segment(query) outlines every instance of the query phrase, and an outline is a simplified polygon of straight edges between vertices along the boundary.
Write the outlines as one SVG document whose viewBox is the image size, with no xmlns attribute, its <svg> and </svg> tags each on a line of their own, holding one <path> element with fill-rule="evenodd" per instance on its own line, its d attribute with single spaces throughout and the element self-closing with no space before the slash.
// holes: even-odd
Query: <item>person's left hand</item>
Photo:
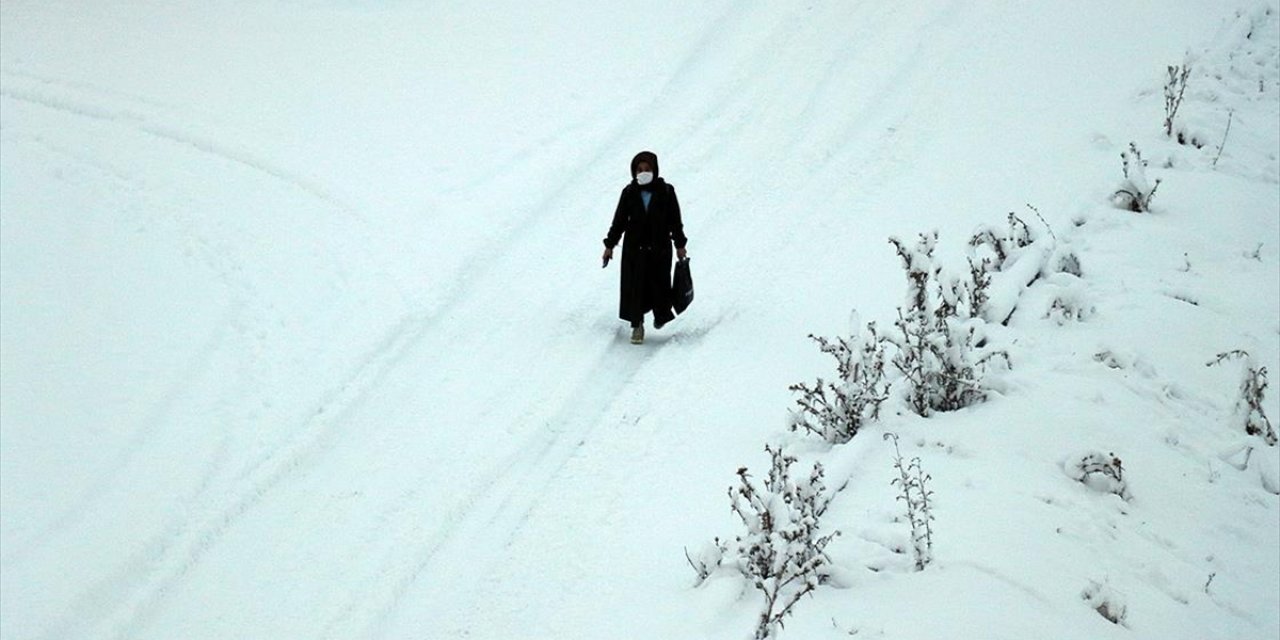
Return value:
<svg viewBox="0 0 1280 640">
<path fill-rule="evenodd" d="M 677 248 L 677 256 L 679 260 L 684 260 L 687 256 L 687 252 L 686 248 Z"/>
</svg>

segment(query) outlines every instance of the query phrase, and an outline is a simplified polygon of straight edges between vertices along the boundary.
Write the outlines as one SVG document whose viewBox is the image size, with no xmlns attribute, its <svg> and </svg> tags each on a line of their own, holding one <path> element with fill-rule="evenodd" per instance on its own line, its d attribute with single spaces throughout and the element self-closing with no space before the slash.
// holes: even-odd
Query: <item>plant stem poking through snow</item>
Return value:
<svg viewBox="0 0 1280 640">
<path fill-rule="evenodd" d="M 1045 227 L 1051 238 L 1056 245 L 1057 242 L 1057 237 L 1051 226 L 1039 210 L 1039 209 L 1029 203 L 1025 204 L 1031 211 L 1035 213 Z M 1012 212 L 1010 214 L 1011 218 L 1016 218 Z M 1025 222 L 1023 226 L 1025 227 Z"/>
<path fill-rule="evenodd" d="M 1234 110 L 1228 110 L 1228 119 L 1223 138 L 1216 155 L 1211 165 L 1216 168 L 1229 134 L 1234 115 Z"/>
<path fill-rule="evenodd" d="M 1248 353 L 1242 350 L 1235 350 L 1219 354 L 1205 366 L 1214 366 L 1231 359 L 1243 359 L 1245 363 L 1245 374 L 1240 387 L 1240 397 L 1237 403 L 1237 412 L 1243 415 L 1244 428 L 1248 435 L 1261 437 L 1270 446 L 1277 446 L 1277 434 L 1263 408 L 1264 396 L 1268 383 L 1266 366 L 1256 367 Z"/>
<path fill-rule="evenodd" d="M 1183 100 L 1191 68 L 1189 64 L 1180 66 L 1172 65 L 1167 67 L 1168 78 L 1164 90 L 1166 116 L 1164 122 L 1166 136 L 1173 137 L 1174 119 Z"/>
<path fill-rule="evenodd" d="M 1264 245 L 1263 243 L 1259 243 L 1254 250 L 1244 255 L 1248 258 L 1260 262 L 1262 261 L 1261 252 L 1262 248 Z"/>
<path fill-rule="evenodd" d="M 722 546 L 738 570 L 764 597 L 764 607 L 758 620 L 754 638 L 760 640 L 775 638 L 784 618 L 801 598 L 828 581 L 830 560 L 824 549 L 839 531 L 819 536 L 820 520 L 831 500 L 844 486 L 828 493 L 823 482 L 823 466 L 815 461 L 808 478 L 792 478 L 790 469 L 796 458 L 766 444 L 765 450 L 771 455 L 771 467 L 762 487 L 755 486 L 745 467 L 738 469 L 739 484 L 729 489 L 732 511 L 739 516 L 748 531 Z"/>
<path fill-rule="evenodd" d="M 934 519 L 931 510 L 933 492 L 927 488 L 927 483 L 932 477 L 922 471 L 920 457 L 913 457 L 909 464 L 905 464 L 900 451 L 897 434 L 891 432 L 883 434 L 883 440 L 892 440 L 895 452 L 894 466 L 899 475 L 891 481 L 892 485 L 899 487 L 901 493 L 897 498 L 906 504 L 908 521 L 912 531 L 912 542 L 916 571 L 923 570 L 928 563 L 932 561 L 932 530 L 931 523 Z"/>
</svg>

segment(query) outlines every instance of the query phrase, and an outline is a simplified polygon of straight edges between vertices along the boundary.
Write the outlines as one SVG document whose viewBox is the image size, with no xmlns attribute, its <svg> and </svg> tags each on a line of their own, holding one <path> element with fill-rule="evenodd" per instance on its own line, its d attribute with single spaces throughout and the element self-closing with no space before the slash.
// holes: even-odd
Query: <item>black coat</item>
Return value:
<svg viewBox="0 0 1280 640">
<path fill-rule="evenodd" d="M 674 188 L 661 178 L 656 178 L 648 185 L 641 187 L 634 180 L 623 189 L 604 244 L 612 249 L 622 238 L 621 273 L 619 308 L 619 318 L 634 323 L 640 322 L 646 312 L 652 311 L 656 321 L 665 321 L 673 318 L 671 284 L 672 247 L 683 248 L 688 244 L 683 229 L 679 204 Z M 648 190 L 652 196 L 647 212 L 642 199 L 641 190 Z"/>
</svg>

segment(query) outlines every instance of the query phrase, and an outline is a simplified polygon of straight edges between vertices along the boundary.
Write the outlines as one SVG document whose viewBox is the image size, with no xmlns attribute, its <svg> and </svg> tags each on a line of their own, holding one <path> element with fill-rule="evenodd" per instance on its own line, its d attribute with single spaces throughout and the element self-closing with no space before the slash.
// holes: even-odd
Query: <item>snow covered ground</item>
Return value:
<svg viewBox="0 0 1280 640">
<path fill-rule="evenodd" d="M 1253 366 L 1280 372 L 1280 13 L 1274 0 L 1015 3 L 972 1 L 654 2 L 431 3 L 300 0 L 149 3 L 4 0 L 0 27 L 0 638 L 750 638 L 761 595 L 728 570 L 699 585 L 684 552 L 742 532 L 725 496 L 739 466 L 764 474 L 768 442 L 826 466 L 829 486 L 849 480 L 824 519 L 841 579 L 797 604 L 780 638 L 1274 639 L 1280 635 L 1280 450 L 1246 434 L 1237 406 L 1245 361 L 1206 367 L 1222 351 L 1247 349 Z M 846 335 L 868 320 L 890 325 L 907 287 L 889 239 L 938 230 L 940 260 L 959 269 L 974 228 L 1003 225 L 1010 210 L 1026 221 L 1049 250 L 1079 257 L 1081 277 L 1050 273 L 1008 301 L 1017 311 L 993 336 L 1012 359 L 987 403 L 924 419 L 899 404 L 851 443 L 835 446 L 786 430 L 791 384 L 835 373 L 806 335 Z M 633 153 L 648 148 L 681 196 L 698 297 L 689 312 L 636 348 L 616 316 L 617 268 L 598 268 L 602 238 Z M 886 431 L 933 477 L 935 561 L 913 572 Z M 1130 141 L 1161 181 L 1148 214 L 1113 207 Z M 1123 459 L 1128 501 L 1071 479 L 1071 461 L 1093 451 Z M 1192 65 L 1177 125 L 1200 149 L 1163 135 L 1165 66 Z M 1115 625 L 1094 610 L 1102 600 L 1125 616 Z M 1280 404 L 1272 387 L 1262 408 L 1276 422 Z"/>
</svg>

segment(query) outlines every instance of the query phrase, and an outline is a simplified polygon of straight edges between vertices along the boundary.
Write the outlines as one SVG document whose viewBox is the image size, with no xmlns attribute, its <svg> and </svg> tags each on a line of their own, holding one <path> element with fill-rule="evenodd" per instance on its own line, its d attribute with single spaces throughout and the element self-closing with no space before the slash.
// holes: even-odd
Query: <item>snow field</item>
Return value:
<svg viewBox="0 0 1280 640">
<path fill-rule="evenodd" d="M 724 491 L 741 465 L 764 471 L 763 443 L 779 441 L 851 481 L 828 515 L 843 583 L 799 604 L 782 637 L 981 638 L 1270 638 L 1280 631 L 1275 448 L 1257 449 L 1242 471 L 1244 437 L 1231 421 L 1241 363 L 1204 367 L 1218 352 L 1243 347 L 1272 372 L 1280 361 L 1278 30 L 1274 2 L 1099 3 L 1015 8 L 995 3 L 651 3 L 644 9 L 565 1 L 479 10 L 465 3 L 225 2 L 158 6 L 6 2 L 0 15 L 0 266 L 3 272 L 0 637 L 7 638 L 656 638 L 745 638 L 760 598 L 736 579 L 718 576 L 697 589 L 681 551 L 735 532 Z M 1022 294 L 1010 326 L 997 332 L 1015 359 L 990 403 L 927 420 L 891 414 L 874 430 L 836 449 L 786 432 L 787 384 L 829 374 L 806 335 L 848 333 L 852 310 L 887 327 L 906 289 L 887 237 L 939 229 L 939 255 L 958 267 L 969 233 L 1014 211 L 1040 232 L 1026 202 L 1043 212 L 1060 248 L 1078 254 L 1084 278 L 1047 277 Z M 652 147 L 684 204 L 698 297 L 691 311 L 636 350 L 615 318 L 617 270 L 596 267 L 602 236 L 632 153 Z M 896 549 L 909 541 L 895 501 L 886 429 L 935 477 L 937 562 L 919 574 Z M 1190 53 L 1195 70 L 1182 121 L 1210 144 L 1198 150 L 1162 140 L 1163 69 Z M 1109 208 L 1127 143 L 1135 140 L 1161 183 L 1149 216 Z M 1093 450 L 1122 457 L 1132 500 L 1095 492 L 1067 477 L 1068 458 Z M 1126 610 L 1123 628 L 1105 621 L 1081 595 L 1092 588 Z M 1079 321 L 1051 313 L 1058 298 L 1083 311 Z M 1228 112 L 1233 126 L 1214 165 Z"/>
</svg>

